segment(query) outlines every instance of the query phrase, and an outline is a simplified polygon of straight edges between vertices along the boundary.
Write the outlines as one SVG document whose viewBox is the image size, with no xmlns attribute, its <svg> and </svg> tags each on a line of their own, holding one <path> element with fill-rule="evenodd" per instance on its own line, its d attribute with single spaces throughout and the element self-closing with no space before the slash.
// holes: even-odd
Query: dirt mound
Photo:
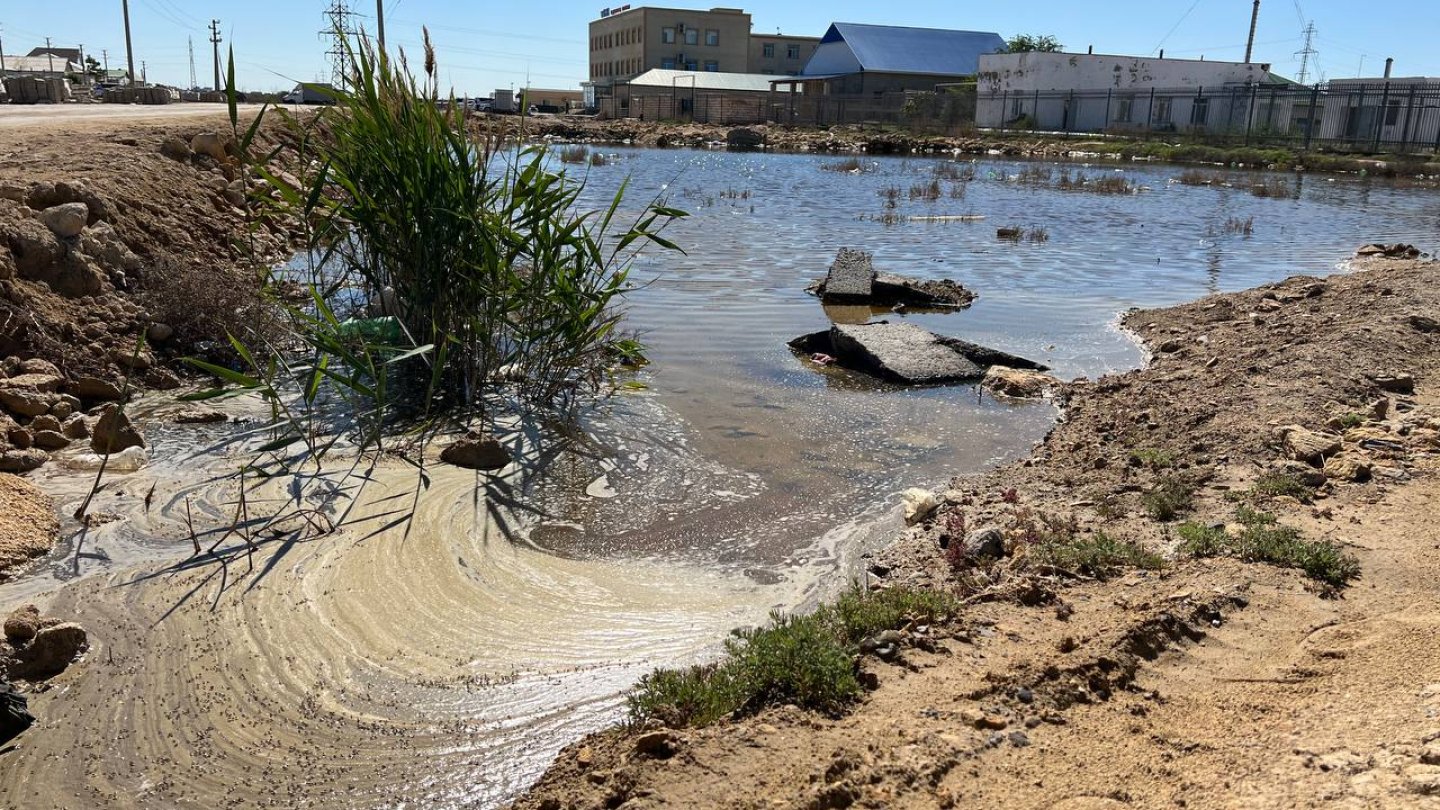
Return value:
<svg viewBox="0 0 1440 810">
<path fill-rule="evenodd" d="M 878 687 L 845 717 L 830 719 L 783 707 L 698 729 L 668 730 L 669 756 L 661 761 L 636 748 L 635 730 L 617 730 L 576 743 L 519 806 L 866 807 L 1286 807 L 1349 802 L 1357 806 L 1422 806 L 1440 785 L 1434 718 L 1440 709 L 1440 654 L 1429 640 L 1440 627 L 1440 563 L 1429 526 L 1440 483 L 1440 335 L 1427 328 L 1440 308 L 1440 264 L 1379 259 L 1358 264 L 1362 272 L 1323 279 L 1303 278 L 1161 310 L 1131 312 L 1125 320 L 1156 353 L 1144 370 L 1063 386 L 1066 415 L 1028 461 L 952 482 L 935 514 L 871 559 L 865 579 L 873 589 L 901 585 L 946 589 L 963 598 L 968 608 L 930 644 L 907 643 L 894 661 L 861 659 Z M 1181 537 L 1231 537 L 1247 519 L 1291 543 L 1322 542 L 1359 562 L 1360 584 L 1344 589 L 1291 568 L 1218 557 L 1199 559 Z M 1290 441 L 1296 427 L 1326 438 L 1323 455 L 1298 459 Z M 1068 543 L 1069 556 L 1042 553 Z"/>
<path fill-rule="evenodd" d="M 59 527 L 54 507 L 49 497 L 29 482 L 10 474 L 0 473 L 0 580 L 6 579 L 13 569 L 49 551 L 54 545 Z"/>
</svg>

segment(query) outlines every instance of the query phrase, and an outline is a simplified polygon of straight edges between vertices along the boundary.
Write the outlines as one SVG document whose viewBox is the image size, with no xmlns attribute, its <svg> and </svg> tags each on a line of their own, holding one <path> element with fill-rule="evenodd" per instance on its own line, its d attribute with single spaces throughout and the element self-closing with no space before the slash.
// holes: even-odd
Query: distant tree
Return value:
<svg viewBox="0 0 1440 810">
<path fill-rule="evenodd" d="M 97 80 L 101 80 L 105 77 L 105 73 L 99 61 L 92 56 L 87 55 L 85 58 L 85 73 Z"/>
<path fill-rule="evenodd" d="M 1052 35 L 1037 35 L 1017 34 L 1008 39 L 1003 52 L 1010 53 L 1041 52 L 1061 52 L 1064 46 Z"/>
</svg>

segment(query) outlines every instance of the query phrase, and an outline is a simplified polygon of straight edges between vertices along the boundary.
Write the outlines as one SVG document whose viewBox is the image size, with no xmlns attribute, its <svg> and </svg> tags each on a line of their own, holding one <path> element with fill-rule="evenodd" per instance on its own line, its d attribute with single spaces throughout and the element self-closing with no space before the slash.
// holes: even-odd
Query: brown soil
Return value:
<svg viewBox="0 0 1440 810">
<path fill-rule="evenodd" d="M 896 664 L 863 659 L 880 686 L 842 718 L 819 717 L 790 707 L 674 733 L 675 756 L 658 760 L 639 752 L 635 730 L 617 729 L 569 747 L 520 807 L 952 807 L 1081 808 L 1162 807 L 1440 807 L 1440 542 L 1432 525 L 1440 491 L 1440 289 L 1440 264 L 1379 259 L 1357 265 L 1362 272 L 1323 279 L 1305 278 L 1124 318 L 1157 353 L 1144 370 L 1065 386 L 1066 415 L 1028 461 L 952 483 L 939 514 L 875 557 L 869 573 L 874 588 L 899 583 L 956 590 L 968 601 L 961 617 L 929 644 L 917 634 Z M 1177 560 L 1161 572 L 1133 571 L 1103 582 L 1024 562 L 1036 532 L 1106 533 L 1175 556 L 1174 526 L 1146 515 L 1143 495 L 1169 479 L 1184 479 L 1196 492 L 1185 519 L 1208 523 L 1231 521 L 1239 502 L 1272 512 L 1311 539 L 1331 539 L 1359 558 L 1362 578 L 1336 593 L 1293 570 L 1223 559 Z M 1339 457 L 1372 467 L 1371 479 L 1355 484 L 1339 464 L 1309 502 L 1251 492 L 1258 475 L 1285 462 L 1277 427 L 1295 423 L 1322 432 L 1331 419 L 1353 413 L 1372 417 L 1341 435 Z M 950 568 L 941 546 L 963 527 L 1000 526 L 1012 556 L 992 566 Z"/>
<path fill-rule="evenodd" d="M 34 558 L 48 552 L 55 543 L 59 527 L 51 499 L 31 483 L 13 475 L 0 473 L 0 581 L 8 579 L 14 569 Z"/>
</svg>

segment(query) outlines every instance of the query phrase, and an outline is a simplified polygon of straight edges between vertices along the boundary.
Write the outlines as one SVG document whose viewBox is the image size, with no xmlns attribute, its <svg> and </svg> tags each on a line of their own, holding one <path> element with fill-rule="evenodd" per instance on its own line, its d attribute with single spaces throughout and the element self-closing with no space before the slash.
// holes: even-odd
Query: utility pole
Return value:
<svg viewBox="0 0 1440 810">
<path fill-rule="evenodd" d="M 132 43 L 130 23 L 128 8 L 128 0 L 122 0 L 122 9 L 124 24 L 126 47 L 128 78 L 129 83 L 133 84 L 136 80 L 135 66 Z"/>
<path fill-rule="evenodd" d="M 6 69 L 4 59 L 3 36 L 0 36 L 0 80 L 5 79 Z M 0 32 L 3 32 L 3 27 L 0 27 Z"/>
<path fill-rule="evenodd" d="M 108 75 L 109 68 L 108 65 L 108 49 L 102 49 L 102 59 L 104 69 Z"/>
<path fill-rule="evenodd" d="M 377 0 L 377 29 L 379 49 L 382 55 L 385 53 L 385 36 L 384 13 L 384 0 Z"/>
<path fill-rule="evenodd" d="M 187 37 L 189 58 L 190 76 L 190 82 L 189 86 L 192 91 L 198 89 L 198 82 L 193 45 L 193 36 Z"/>
<path fill-rule="evenodd" d="M 1260 0 L 1254 0 L 1252 14 L 1246 48 L 1244 62 L 1248 64 L 1251 60 L 1253 52 L 1253 48 L 1256 32 L 1260 7 Z"/>
<path fill-rule="evenodd" d="M 1312 20 L 1304 30 L 1304 48 L 1297 53 L 1302 57 L 1301 66 L 1296 80 L 1299 84 L 1304 85 L 1308 76 L 1308 70 L 1310 59 L 1318 53 L 1313 47 L 1313 39 L 1317 31 Z"/>
<path fill-rule="evenodd" d="M 53 53 L 51 50 L 51 38 L 46 36 L 46 45 L 48 69 L 50 73 L 54 73 L 53 60 Z"/>
<path fill-rule="evenodd" d="M 214 62 L 214 79 L 213 90 L 218 91 L 221 89 L 220 78 L 220 64 L 219 59 L 218 46 L 221 41 L 221 37 L 218 31 L 219 20 L 212 19 L 210 27 Z"/>
<path fill-rule="evenodd" d="M 142 59 L 141 66 L 141 85 L 143 86 L 148 85 L 148 73 L 145 61 Z"/>
</svg>

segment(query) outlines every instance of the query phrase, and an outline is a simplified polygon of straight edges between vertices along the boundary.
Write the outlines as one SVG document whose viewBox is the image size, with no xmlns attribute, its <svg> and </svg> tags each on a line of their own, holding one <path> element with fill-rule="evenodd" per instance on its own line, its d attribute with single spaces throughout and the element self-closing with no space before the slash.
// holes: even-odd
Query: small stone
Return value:
<svg viewBox="0 0 1440 810">
<path fill-rule="evenodd" d="M 121 399 L 122 393 L 120 386 L 108 381 L 93 377 L 80 377 L 69 388 L 71 393 L 83 400 L 92 401 L 117 401 Z"/>
<path fill-rule="evenodd" d="M 636 752 L 641 755 L 657 759 L 667 759 L 675 755 L 678 749 L 678 740 L 675 734 L 668 730 L 658 730 L 643 734 L 636 738 L 634 747 Z"/>
<path fill-rule="evenodd" d="M 932 491 L 921 488 L 912 488 L 904 491 L 901 496 L 904 518 L 907 525 L 914 525 L 928 518 L 939 507 L 939 500 Z"/>
<path fill-rule="evenodd" d="M 17 448 L 17 449 L 0 452 L 0 472 L 11 473 L 25 473 L 39 468 L 49 461 L 49 455 L 45 451 L 34 448 Z"/>
<path fill-rule="evenodd" d="M 1034 694 L 1032 690 L 1026 687 L 1022 687 L 1016 691 L 1015 696 L 1017 700 L 1024 704 L 1030 704 L 1034 702 Z"/>
<path fill-rule="evenodd" d="M 966 556 L 973 559 L 979 559 L 988 558 L 997 559 L 1005 555 L 1004 534 L 997 526 L 986 526 L 969 533 L 964 540 L 964 551 Z"/>
<path fill-rule="evenodd" d="M 64 400 L 59 400 L 52 405 L 48 414 L 63 423 L 67 419 L 74 413 L 74 404 Z"/>
<path fill-rule="evenodd" d="M 1180 351 L 1183 345 L 1179 340 L 1172 338 L 1161 343 L 1157 348 L 1158 351 L 1164 353 L 1174 353 Z"/>
<path fill-rule="evenodd" d="M 90 433 L 88 424 L 87 424 L 83 415 L 77 413 L 72 415 L 63 425 L 61 432 L 68 438 L 73 440 L 89 438 Z"/>
<path fill-rule="evenodd" d="M 108 403 L 103 407 L 99 418 L 92 432 L 91 441 L 92 448 L 96 453 L 105 454 L 117 453 L 132 447 L 145 447 L 146 443 L 140 433 L 134 428 L 126 414 L 116 404 Z"/>
<path fill-rule="evenodd" d="M 189 161 L 193 153 L 189 145 L 182 139 L 172 136 L 165 139 L 160 148 L 160 153 L 164 156 L 173 160 L 180 161 Z"/>
<path fill-rule="evenodd" d="M 42 430 L 34 433 L 34 446 L 47 451 L 54 451 L 66 448 L 72 441 L 57 430 Z"/>
<path fill-rule="evenodd" d="M 152 343 L 160 344 L 169 341 L 174 334 L 174 328 L 164 323 L 154 323 L 149 326 L 147 330 L 147 339 Z"/>
<path fill-rule="evenodd" d="M 206 424 L 226 422 L 229 418 L 225 413 L 218 410 L 207 408 L 191 408 L 177 412 L 172 419 L 177 424 Z"/>
<path fill-rule="evenodd" d="M 576 762 L 579 767 L 584 768 L 588 768 L 592 766 L 594 761 L 594 753 L 592 748 L 587 745 L 580 748 L 576 755 Z"/>
<path fill-rule="evenodd" d="M 1291 425 L 1281 428 L 1285 448 L 1291 458 L 1317 466 L 1323 463 L 1324 459 L 1337 454 L 1341 448 L 1341 440 L 1336 437 L 1312 431 L 1298 425 Z"/>
<path fill-rule="evenodd" d="M 36 680 L 51 677 L 64 671 L 77 656 L 88 648 L 87 632 L 77 623 L 68 622 L 39 628 L 30 644 L 15 652 L 15 662 L 10 669 L 12 677 L 27 680 Z"/>
<path fill-rule="evenodd" d="M 1014 398 L 1040 398 L 1061 385 L 1060 381 L 1053 376 L 1036 371 L 1017 369 L 999 365 L 988 368 L 982 381 L 983 386 L 998 395 Z"/>
<path fill-rule="evenodd" d="M 1382 390 L 1393 393 L 1414 394 L 1414 380 L 1413 375 L 1406 373 L 1388 374 L 1376 375 L 1371 377 L 1376 386 Z"/>
<path fill-rule="evenodd" d="M 1344 482 L 1365 482 L 1371 477 L 1371 467 L 1368 463 L 1346 455 L 1337 455 L 1326 460 L 1324 467 L 1324 472 L 1328 479 Z"/>
<path fill-rule="evenodd" d="M 32 431 L 26 428 L 15 425 L 8 429 L 6 435 L 6 439 L 10 445 L 21 450 L 25 450 L 34 446 L 34 437 Z"/>
<path fill-rule="evenodd" d="M 73 202 L 47 208 L 40 212 L 38 218 L 57 238 L 66 239 L 78 236 L 88 223 L 89 209 L 83 202 Z"/>
<path fill-rule="evenodd" d="M 1420 756 L 1420 762 L 1423 764 L 1440 766 L 1440 741 L 1432 741 L 1424 747 Z"/>
<path fill-rule="evenodd" d="M 440 457 L 443 462 L 469 469 L 487 470 L 500 469 L 510 464 L 513 460 L 509 451 L 494 437 L 490 435 L 472 431 L 464 437 L 448 445 L 442 452 Z"/>
<path fill-rule="evenodd" d="M 14 610 L 5 620 L 3 628 L 6 639 L 12 642 L 27 642 L 35 636 L 40 627 L 40 615 L 37 607 L 32 604 L 28 604 Z"/>
<path fill-rule="evenodd" d="M 1025 747 L 1030 745 L 1030 741 L 1028 735 L 1022 731 L 1017 730 L 1011 732 L 1008 736 L 1010 743 L 1016 747 Z"/>
</svg>

